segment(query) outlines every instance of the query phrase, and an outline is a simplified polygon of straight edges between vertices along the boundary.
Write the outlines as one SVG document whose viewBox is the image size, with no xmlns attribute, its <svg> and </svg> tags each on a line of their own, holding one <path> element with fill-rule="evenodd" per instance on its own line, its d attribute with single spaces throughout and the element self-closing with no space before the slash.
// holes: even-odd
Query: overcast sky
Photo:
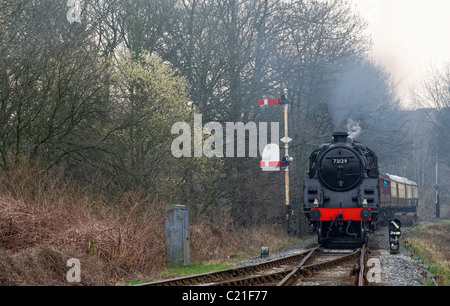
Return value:
<svg viewBox="0 0 450 306">
<path fill-rule="evenodd" d="M 399 84 L 399 95 L 408 103 L 410 87 L 420 86 L 420 81 L 425 71 L 433 64 L 439 66 L 445 61 L 450 61 L 450 0 L 349 0 L 355 2 L 355 9 L 359 10 L 362 16 L 368 20 L 369 24 L 368 30 L 373 39 L 373 57 L 380 62 Z"/>
</svg>

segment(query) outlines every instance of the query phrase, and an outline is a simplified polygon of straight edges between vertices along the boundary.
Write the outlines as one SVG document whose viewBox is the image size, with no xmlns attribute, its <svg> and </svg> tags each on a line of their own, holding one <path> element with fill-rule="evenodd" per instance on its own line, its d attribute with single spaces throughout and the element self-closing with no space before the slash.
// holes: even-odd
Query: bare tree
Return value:
<svg viewBox="0 0 450 306">
<path fill-rule="evenodd" d="M 105 62 L 98 60 L 87 33 L 77 26 L 71 28 L 66 19 L 66 6 L 48 1 L 17 1 L 14 6 L 9 7 L 14 18 L 1 18 L 7 30 L 6 35 L 2 37 L 2 49 L 4 56 L 0 63 L 0 101 L 0 118 L 2 167 L 6 169 L 11 161 L 17 163 L 21 154 L 28 154 L 33 159 L 39 157 L 48 168 L 61 161 L 65 156 L 78 154 L 97 145 L 101 138 L 99 126 L 108 110 L 105 95 L 109 81 L 107 74 L 108 68 Z"/>
<path fill-rule="evenodd" d="M 446 62 L 439 68 L 432 66 L 426 74 L 423 80 L 421 88 L 416 90 L 414 97 L 416 105 L 433 110 L 433 111 L 428 112 L 432 123 L 433 123 L 433 128 L 431 132 L 432 146 L 441 159 L 450 165 L 450 154 L 448 154 L 450 147 L 450 141 L 448 136 L 450 132 L 450 62 Z"/>
</svg>

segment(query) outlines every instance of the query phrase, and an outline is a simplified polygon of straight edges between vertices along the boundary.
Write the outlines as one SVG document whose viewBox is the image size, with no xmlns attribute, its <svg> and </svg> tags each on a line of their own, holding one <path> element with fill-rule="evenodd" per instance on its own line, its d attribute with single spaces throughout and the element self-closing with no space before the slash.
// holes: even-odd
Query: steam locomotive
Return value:
<svg viewBox="0 0 450 306">
<path fill-rule="evenodd" d="M 355 141 L 345 132 L 335 132 L 333 136 L 333 140 L 318 147 L 310 156 L 309 177 L 304 180 L 304 213 L 317 233 L 319 243 L 325 245 L 329 243 L 364 243 L 367 237 L 367 233 L 375 229 L 377 222 L 395 218 L 404 220 L 405 224 L 415 222 L 418 199 L 418 191 L 417 184 L 405 178 L 379 172 L 377 155 L 363 144 Z"/>
</svg>

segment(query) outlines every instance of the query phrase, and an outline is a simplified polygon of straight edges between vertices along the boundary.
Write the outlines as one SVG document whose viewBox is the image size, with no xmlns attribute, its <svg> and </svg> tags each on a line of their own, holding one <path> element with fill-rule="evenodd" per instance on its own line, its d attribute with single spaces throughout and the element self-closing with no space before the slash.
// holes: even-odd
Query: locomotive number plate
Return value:
<svg viewBox="0 0 450 306">
<path fill-rule="evenodd" d="M 335 164 L 346 164 L 348 163 L 348 159 L 344 158 L 334 158 L 333 160 L 332 158 L 332 163 Z"/>
</svg>

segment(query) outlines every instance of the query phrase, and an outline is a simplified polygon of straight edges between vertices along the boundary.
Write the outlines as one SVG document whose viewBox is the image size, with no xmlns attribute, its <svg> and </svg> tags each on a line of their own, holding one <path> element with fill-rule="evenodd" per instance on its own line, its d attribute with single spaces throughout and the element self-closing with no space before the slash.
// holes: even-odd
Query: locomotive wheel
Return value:
<svg viewBox="0 0 450 306">
<path fill-rule="evenodd" d="M 325 247 L 327 246 L 329 242 L 329 238 L 328 237 L 324 237 L 324 233 L 327 229 L 323 226 L 321 221 L 319 221 L 319 226 L 318 224 L 317 230 L 318 244 L 319 244 Z"/>
<path fill-rule="evenodd" d="M 318 243 L 321 244 L 322 244 L 323 239 L 322 236 L 322 228 L 320 223 L 317 229 L 317 231 Z"/>
<path fill-rule="evenodd" d="M 324 245 L 322 244 L 324 244 L 326 239 L 323 236 L 323 231 L 322 222 L 320 221 L 318 226 L 317 229 L 318 244 Z"/>
</svg>

